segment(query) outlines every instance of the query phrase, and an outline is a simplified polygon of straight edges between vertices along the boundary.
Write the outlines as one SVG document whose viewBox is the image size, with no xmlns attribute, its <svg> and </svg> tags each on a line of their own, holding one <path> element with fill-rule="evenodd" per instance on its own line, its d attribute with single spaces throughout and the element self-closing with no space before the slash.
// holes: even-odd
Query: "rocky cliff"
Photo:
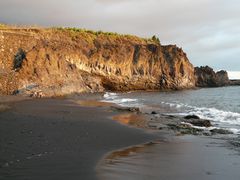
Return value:
<svg viewBox="0 0 240 180">
<path fill-rule="evenodd" d="M 202 66 L 200 67 L 195 67 L 196 87 L 219 87 L 229 85 L 230 81 L 229 82 L 228 74 L 227 72 L 222 70 L 217 72 L 216 72 L 211 68 L 208 66 Z"/>
<path fill-rule="evenodd" d="M 191 88 L 195 86 L 194 68 L 183 51 L 183 50 L 174 45 L 163 46 L 155 39 L 145 39 L 134 36 L 111 33 L 95 32 L 77 29 L 49 28 L 50 29 L 30 28 L 0 28 L 0 94 L 14 94 L 18 93 L 33 94 L 40 91 L 45 95 L 50 96 L 67 94 L 77 92 L 100 92 L 108 90 L 120 91 L 137 90 L 181 89 L 184 88 Z"/>
</svg>

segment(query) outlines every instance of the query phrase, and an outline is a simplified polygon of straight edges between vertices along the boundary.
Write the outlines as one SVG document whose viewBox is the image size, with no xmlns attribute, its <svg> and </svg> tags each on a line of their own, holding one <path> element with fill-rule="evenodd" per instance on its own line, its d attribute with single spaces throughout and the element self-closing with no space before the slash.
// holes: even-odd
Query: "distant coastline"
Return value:
<svg viewBox="0 0 240 180">
<path fill-rule="evenodd" d="M 240 80 L 240 71 L 227 71 L 228 73 L 229 79 L 232 80 Z"/>
</svg>

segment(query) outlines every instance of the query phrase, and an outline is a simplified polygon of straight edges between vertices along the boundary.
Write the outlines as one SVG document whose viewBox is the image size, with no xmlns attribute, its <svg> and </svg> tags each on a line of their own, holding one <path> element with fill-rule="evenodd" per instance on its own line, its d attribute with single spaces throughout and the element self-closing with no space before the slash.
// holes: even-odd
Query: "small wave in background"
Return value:
<svg viewBox="0 0 240 180">
<path fill-rule="evenodd" d="M 193 114 L 198 116 L 203 119 L 211 120 L 214 126 L 227 129 L 231 131 L 236 134 L 240 134 L 240 87 L 225 87 L 221 88 L 207 88 L 196 90 L 175 91 L 169 92 L 143 92 L 121 93 L 106 93 L 102 101 L 109 102 L 117 104 L 121 106 L 146 108 L 149 107 L 154 107 L 154 110 L 158 109 L 162 113 L 184 116 L 185 115 Z"/>
<path fill-rule="evenodd" d="M 167 105 L 173 108 L 180 109 L 184 110 L 183 111 L 182 113 L 175 113 L 178 115 L 183 115 L 181 116 L 190 115 L 196 115 L 200 117 L 202 119 L 207 119 L 212 121 L 215 125 L 220 127 L 223 128 L 231 130 L 233 133 L 240 134 L 240 113 L 233 112 L 221 110 L 214 108 L 200 107 L 192 106 L 185 104 L 177 104 L 165 102 L 160 102 L 164 105 Z"/>
<path fill-rule="evenodd" d="M 144 105 L 139 102 L 139 99 L 135 98 L 123 98 L 124 94 L 116 93 L 106 92 L 103 97 L 105 98 L 101 101 L 104 102 L 114 103 L 120 106 L 127 107 L 139 107 Z"/>
</svg>

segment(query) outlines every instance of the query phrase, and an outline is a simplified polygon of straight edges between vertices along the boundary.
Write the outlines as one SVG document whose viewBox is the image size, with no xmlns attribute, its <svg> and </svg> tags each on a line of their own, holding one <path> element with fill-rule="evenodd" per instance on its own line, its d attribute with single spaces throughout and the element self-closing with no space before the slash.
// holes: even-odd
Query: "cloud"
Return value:
<svg viewBox="0 0 240 180">
<path fill-rule="evenodd" d="M 235 79 L 239 80 L 240 78 L 240 71 L 228 71 L 229 80 L 230 79 Z"/>
<path fill-rule="evenodd" d="M 217 69 L 229 68 L 228 69 L 240 70 L 240 62 L 238 64 L 240 44 L 240 2 L 237 0 L 203 0 L 199 1 L 191 0 L 132 0 L 89 0 L 87 1 L 81 0 L 8 0 L 6 1 L 0 1 L 0 21 L 17 24 L 38 24 L 48 26 L 74 26 L 98 30 L 111 31 L 130 34 L 135 34 L 140 36 L 149 37 L 155 34 L 159 36 L 163 44 L 176 44 L 183 47 L 187 53 L 191 61 L 195 65 L 203 65 L 207 64 Z"/>
</svg>

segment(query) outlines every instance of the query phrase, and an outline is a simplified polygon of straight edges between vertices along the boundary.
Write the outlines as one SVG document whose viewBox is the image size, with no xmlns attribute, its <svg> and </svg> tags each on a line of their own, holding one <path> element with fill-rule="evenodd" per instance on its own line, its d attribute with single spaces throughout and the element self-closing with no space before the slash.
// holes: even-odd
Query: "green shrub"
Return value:
<svg viewBox="0 0 240 180">
<path fill-rule="evenodd" d="M 6 25 L 1 23 L 0 24 L 0 28 L 2 28 L 6 27 Z"/>
<path fill-rule="evenodd" d="M 152 42 L 153 41 L 156 43 L 160 44 L 160 40 L 155 34 L 152 38 Z"/>
<path fill-rule="evenodd" d="M 91 41 L 95 39 L 96 37 L 104 35 L 109 36 L 113 38 L 117 38 L 122 37 L 127 38 L 133 40 L 141 41 L 145 41 L 147 43 L 153 42 L 159 44 L 160 44 L 160 41 L 158 37 L 154 35 L 152 38 L 141 38 L 133 35 L 125 34 L 119 34 L 115 32 L 104 32 L 100 30 L 98 31 L 96 31 L 84 29 L 73 27 L 55 27 L 52 29 L 63 31 L 70 32 L 70 35 L 75 38 L 76 37 L 80 34 L 88 40 L 86 41 Z"/>
</svg>

